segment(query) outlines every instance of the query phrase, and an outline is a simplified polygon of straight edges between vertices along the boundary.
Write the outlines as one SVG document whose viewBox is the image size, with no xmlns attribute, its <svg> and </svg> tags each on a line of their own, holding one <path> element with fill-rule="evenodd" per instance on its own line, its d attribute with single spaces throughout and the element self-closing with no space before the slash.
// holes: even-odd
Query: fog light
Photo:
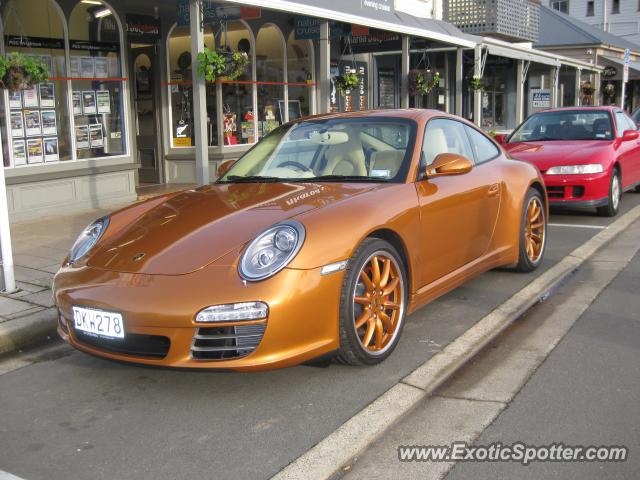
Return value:
<svg viewBox="0 0 640 480">
<path fill-rule="evenodd" d="M 263 302 L 246 302 L 242 303 L 228 304 L 211 306 L 204 309 L 199 312 L 196 317 L 196 322 L 203 323 L 240 321 L 257 320 L 267 318 L 268 314 L 268 305 Z"/>
</svg>

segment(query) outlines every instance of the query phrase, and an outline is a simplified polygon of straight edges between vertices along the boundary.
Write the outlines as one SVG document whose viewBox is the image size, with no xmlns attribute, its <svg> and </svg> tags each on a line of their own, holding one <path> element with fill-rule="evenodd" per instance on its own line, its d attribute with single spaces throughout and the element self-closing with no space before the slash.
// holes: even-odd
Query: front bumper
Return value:
<svg viewBox="0 0 640 480">
<path fill-rule="evenodd" d="M 158 366 L 238 370 L 262 370 L 292 366 L 329 353 L 339 347 L 338 323 L 340 294 L 344 271 L 321 277 L 320 269 L 304 270 L 285 269 L 266 281 L 243 284 L 234 266 L 210 266 L 186 275 L 153 275 L 122 273 L 86 267 L 63 267 L 56 275 L 54 281 L 54 296 L 59 314 L 58 331 L 63 339 L 79 350 L 115 360 Z M 122 313 L 125 326 L 125 341 L 134 342 L 127 345 L 115 340 L 87 336 L 73 328 L 72 305 Z M 207 306 L 248 301 L 264 301 L 270 306 L 267 320 L 198 324 L 194 320 L 196 313 Z M 256 344 L 250 353 L 239 348 L 241 356 L 229 358 L 234 353 L 230 348 L 226 358 L 205 359 L 193 350 L 196 335 L 241 336 L 251 331 Z M 256 340 L 256 332 L 264 333 Z"/>
<path fill-rule="evenodd" d="M 606 205 L 608 201 L 610 182 L 610 178 L 609 171 L 597 174 L 581 175 L 551 175 L 543 174 L 543 178 L 547 191 L 550 206 L 556 207 L 579 208 L 591 208 Z"/>
</svg>

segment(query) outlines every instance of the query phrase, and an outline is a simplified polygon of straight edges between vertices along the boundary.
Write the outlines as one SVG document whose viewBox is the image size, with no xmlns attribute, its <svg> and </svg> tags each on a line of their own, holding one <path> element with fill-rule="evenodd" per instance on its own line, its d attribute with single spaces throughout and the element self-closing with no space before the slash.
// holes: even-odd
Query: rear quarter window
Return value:
<svg viewBox="0 0 640 480">
<path fill-rule="evenodd" d="M 470 141 L 475 158 L 475 164 L 481 164 L 496 158 L 500 155 L 500 150 L 493 142 L 482 133 L 471 127 L 465 125 Z"/>
</svg>

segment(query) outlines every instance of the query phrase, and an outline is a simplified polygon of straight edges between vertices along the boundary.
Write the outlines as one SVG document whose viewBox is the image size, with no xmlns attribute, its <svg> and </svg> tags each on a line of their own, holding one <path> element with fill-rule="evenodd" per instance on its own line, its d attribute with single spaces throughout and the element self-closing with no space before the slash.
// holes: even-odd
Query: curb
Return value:
<svg viewBox="0 0 640 480">
<path fill-rule="evenodd" d="M 506 328 L 536 304 L 544 300 L 561 284 L 597 252 L 625 230 L 630 225 L 640 218 L 640 205 L 628 212 L 574 251 L 496 308 L 446 347 L 397 383 L 366 407 L 274 476 L 273 480 L 313 479 L 324 480 L 334 477 L 344 465 L 348 464 L 384 433 L 390 427 L 417 406 L 471 359 Z"/>
<path fill-rule="evenodd" d="M 49 337 L 56 335 L 57 323 L 57 315 L 56 308 L 52 307 L 18 319 L 10 320 L 0 324 L 0 354 L 8 353 L 19 349 L 45 340 Z"/>
</svg>

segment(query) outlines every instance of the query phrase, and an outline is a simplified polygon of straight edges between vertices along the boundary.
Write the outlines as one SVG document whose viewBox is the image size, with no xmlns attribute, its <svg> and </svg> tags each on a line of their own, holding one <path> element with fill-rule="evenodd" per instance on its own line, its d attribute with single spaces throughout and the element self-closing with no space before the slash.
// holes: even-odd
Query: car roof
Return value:
<svg viewBox="0 0 640 480">
<path fill-rule="evenodd" d="M 570 106 L 566 107 L 563 107 L 543 110 L 535 113 L 561 112 L 564 111 L 607 111 L 611 112 L 615 111 L 619 111 L 619 107 L 615 106 Z"/>
<path fill-rule="evenodd" d="M 393 117 L 425 121 L 433 117 L 446 117 L 459 119 L 459 117 L 437 110 L 429 109 L 408 108 L 406 109 L 394 109 L 372 110 L 355 111 L 355 112 L 328 113 L 309 116 L 297 119 L 293 123 L 300 123 L 308 120 L 319 119 L 344 118 L 371 118 L 382 117 L 386 118 Z"/>
</svg>

